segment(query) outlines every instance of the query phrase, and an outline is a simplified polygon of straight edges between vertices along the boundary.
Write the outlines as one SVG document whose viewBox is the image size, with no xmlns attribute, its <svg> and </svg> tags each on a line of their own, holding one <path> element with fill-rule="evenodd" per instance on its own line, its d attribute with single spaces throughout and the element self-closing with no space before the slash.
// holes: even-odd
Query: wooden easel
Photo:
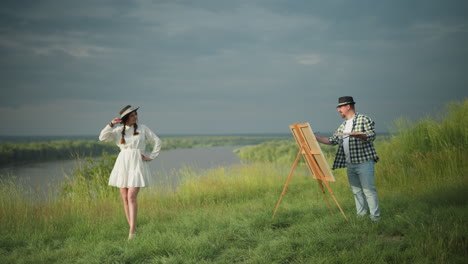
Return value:
<svg viewBox="0 0 468 264">
<path fill-rule="evenodd" d="M 296 158 L 280 197 L 277 204 L 271 220 L 273 220 L 281 203 L 282 199 L 285 194 L 294 171 L 302 154 L 306 162 L 308 168 L 313 178 L 316 178 L 318 182 L 327 203 L 330 213 L 333 214 L 332 210 L 324 189 L 323 182 L 325 185 L 339 209 L 345 220 L 349 222 L 346 216 L 334 195 L 327 181 L 334 181 L 334 178 L 329 169 L 322 152 L 308 123 L 300 124 L 296 123 L 290 127 L 299 149 L 299 151 Z"/>
</svg>

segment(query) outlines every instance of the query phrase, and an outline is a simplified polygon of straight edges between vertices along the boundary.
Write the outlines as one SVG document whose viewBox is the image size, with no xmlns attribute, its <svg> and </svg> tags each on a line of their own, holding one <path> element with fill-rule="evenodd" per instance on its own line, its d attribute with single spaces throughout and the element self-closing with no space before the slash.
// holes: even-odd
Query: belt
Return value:
<svg viewBox="0 0 468 264">
<path fill-rule="evenodd" d="M 123 150 L 139 150 L 141 149 L 133 147 L 125 146 L 120 146 L 120 149 Z"/>
</svg>

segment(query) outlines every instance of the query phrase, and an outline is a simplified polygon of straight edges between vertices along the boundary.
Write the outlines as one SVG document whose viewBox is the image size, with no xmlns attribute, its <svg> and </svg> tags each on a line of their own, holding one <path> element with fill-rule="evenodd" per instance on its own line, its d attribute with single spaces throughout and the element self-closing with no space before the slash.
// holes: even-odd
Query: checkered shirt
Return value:
<svg viewBox="0 0 468 264">
<path fill-rule="evenodd" d="M 353 122 L 352 132 L 362 132 L 366 133 L 367 137 L 367 141 L 353 137 L 349 137 L 349 146 L 351 163 L 361 163 L 370 160 L 377 162 L 379 158 L 374 147 L 373 142 L 375 139 L 376 135 L 374 131 L 374 123 L 369 117 L 356 113 L 353 119 Z M 339 144 L 339 145 L 332 168 L 333 170 L 339 168 L 346 168 L 346 159 L 344 150 L 343 145 L 343 137 L 334 135 L 329 138 L 330 144 L 335 145 Z M 346 121 L 344 121 L 339 127 L 335 133 L 342 133 L 345 127 Z"/>
</svg>

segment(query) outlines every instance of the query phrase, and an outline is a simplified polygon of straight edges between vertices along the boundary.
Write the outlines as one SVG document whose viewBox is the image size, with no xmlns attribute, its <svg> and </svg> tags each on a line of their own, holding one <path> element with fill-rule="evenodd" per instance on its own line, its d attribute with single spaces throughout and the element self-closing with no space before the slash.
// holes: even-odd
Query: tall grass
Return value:
<svg viewBox="0 0 468 264">
<path fill-rule="evenodd" d="M 104 152 L 100 158 L 96 160 L 91 158 L 86 158 L 84 163 L 80 163 L 78 168 L 70 175 L 68 175 L 67 180 L 61 185 L 61 195 L 66 198 L 73 199 L 101 199 L 107 197 L 111 194 L 111 190 L 108 186 L 108 178 L 111 172 L 117 156 L 110 155 Z"/>
<path fill-rule="evenodd" d="M 467 119 L 460 113 L 467 112 L 467 102 L 450 104 L 448 114 L 437 120 L 426 119 L 416 123 L 398 123 L 399 133 L 387 142 L 379 142 L 376 147 L 382 160 L 376 165 L 376 179 L 382 207 L 382 220 L 376 223 L 354 216 L 354 202 L 343 170 L 334 171 L 337 182 L 331 184 L 334 193 L 351 222 L 346 222 L 333 205 L 334 215 L 330 214 L 317 184 L 301 164 L 296 171 L 274 221 L 270 219 L 292 164 L 288 162 L 254 162 L 202 171 L 186 168 L 177 172 L 180 177 L 177 184 L 167 189 L 163 181 L 153 187 L 142 190 L 139 197 L 139 212 L 137 237 L 131 241 L 125 240 L 128 229 L 117 188 L 105 187 L 110 191 L 101 195 L 94 185 L 104 184 L 94 178 L 107 178 L 109 165 L 105 159 L 77 172 L 80 180 L 64 192 L 69 194 L 54 200 L 32 202 L 24 197 L 25 190 L 8 182 L 1 182 L 0 190 L 0 263 L 465 263 L 468 255 L 468 206 L 466 200 L 467 157 L 465 152 L 467 131 L 458 127 Z M 168 182 L 174 180 L 168 175 Z"/>
<path fill-rule="evenodd" d="M 451 188 L 455 186 L 468 186 L 468 157 L 466 149 L 468 148 L 468 117 L 468 100 L 458 103 L 450 103 L 443 115 L 436 118 L 426 118 L 415 123 L 402 119 L 395 121 L 394 128 L 395 132 L 390 141 L 379 144 L 377 151 L 382 158 L 380 164 L 376 168 L 379 179 L 388 189 L 397 190 L 402 188 L 415 194 L 436 189 Z"/>
<path fill-rule="evenodd" d="M 290 164 L 294 163 L 297 154 L 299 150 L 296 143 L 293 138 L 285 140 L 280 140 L 270 141 L 264 142 L 258 145 L 244 147 L 234 150 L 241 160 L 247 161 L 264 162 L 270 162 L 284 164 Z M 327 159 L 330 160 L 333 158 L 336 151 L 336 148 L 332 146 L 322 145 L 321 146 L 322 151 Z M 301 164 L 305 161 L 300 160 Z"/>
</svg>

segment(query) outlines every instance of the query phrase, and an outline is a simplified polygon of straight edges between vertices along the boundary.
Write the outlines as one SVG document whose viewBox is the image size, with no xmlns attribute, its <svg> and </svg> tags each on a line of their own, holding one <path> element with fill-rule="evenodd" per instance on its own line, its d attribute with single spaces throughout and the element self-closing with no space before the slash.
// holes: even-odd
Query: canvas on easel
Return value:
<svg viewBox="0 0 468 264">
<path fill-rule="evenodd" d="M 327 162 L 310 126 L 308 123 L 300 124 L 296 123 L 290 126 L 291 131 L 299 148 L 299 151 L 296 157 L 296 159 L 292 168 L 275 209 L 272 219 L 274 218 L 291 179 L 295 168 L 302 155 L 313 178 L 317 179 L 330 211 L 333 214 L 332 210 L 324 189 L 324 184 L 347 222 L 348 220 L 341 207 L 335 197 L 328 183 L 330 181 L 335 181 Z"/>
<path fill-rule="evenodd" d="M 300 140 L 301 136 L 299 133 L 301 133 L 305 141 L 306 145 L 310 150 L 312 156 L 318 164 L 318 166 L 324 177 L 326 181 L 330 181 L 334 182 L 335 179 L 329 167 L 321 149 L 309 124 L 307 123 L 289 126 L 299 148 L 301 148 L 301 144 Z M 308 158 L 305 150 L 302 150 L 302 154 L 307 165 L 314 179 L 318 179 L 313 170 L 312 165 L 312 161 Z"/>
</svg>

